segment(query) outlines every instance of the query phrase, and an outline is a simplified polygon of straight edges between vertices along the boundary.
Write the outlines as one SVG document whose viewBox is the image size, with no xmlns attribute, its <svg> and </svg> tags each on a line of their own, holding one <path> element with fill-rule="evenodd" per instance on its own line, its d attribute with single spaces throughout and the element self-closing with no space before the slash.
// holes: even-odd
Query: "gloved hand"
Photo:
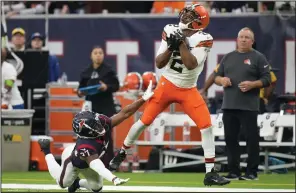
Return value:
<svg viewBox="0 0 296 193">
<path fill-rule="evenodd" d="M 179 50 L 179 46 L 181 43 L 181 42 L 185 40 L 185 36 L 183 34 L 180 30 L 178 30 L 176 31 L 168 37 L 167 38 L 168 49 L 171 51 Z"/>
<path fill-rule="evenodd" d="M 130 178 L 125 179 L 121 179 L 117 177 L 115 177 L 114 181 L 113 179 L 113 184 L 116 186 L 124 184 L 128 182 Z"/>
<path fill-rule="evenodd" d="M 154 92 L 152 90 L 152 80 L 150 80 L 149 85 L 142 97 L 144 101 L 146 101 L 151 98 L 154 94 Z"/>
</svg>

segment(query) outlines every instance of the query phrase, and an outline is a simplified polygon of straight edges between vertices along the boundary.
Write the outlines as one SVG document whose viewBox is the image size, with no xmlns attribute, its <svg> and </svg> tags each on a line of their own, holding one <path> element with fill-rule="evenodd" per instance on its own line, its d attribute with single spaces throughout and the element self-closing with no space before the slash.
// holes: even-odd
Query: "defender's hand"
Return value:
<svg viewBox="0 0 296 193">
<path fill-rule="evenodd" d="M 149 85 L 142 97 L 144 101 L 146 101 L 152 97 L 154 93 L 152 90 L 152 80 L 150 80 Z"/>
<path fill-rule="evenodd" d="M 113 180 L 113 184 L 116 186 L 124 184 L 128 182 L 130 178 L 125 179 L 121 179 L 117 177 Z"/>
</svg>

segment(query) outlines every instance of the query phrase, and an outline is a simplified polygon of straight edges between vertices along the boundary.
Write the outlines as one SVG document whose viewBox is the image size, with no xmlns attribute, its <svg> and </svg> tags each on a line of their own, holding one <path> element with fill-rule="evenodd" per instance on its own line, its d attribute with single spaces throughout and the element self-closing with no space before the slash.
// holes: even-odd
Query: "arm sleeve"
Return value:
<svg viewBox="0 0 296 193">
<path fill-rule="evenodd" d="M 157 56 L 163 53 L 167 50 L 167 42 L 166 41 L 162 39 L 161 43 L 156 55 Z"/>
<path fill-rule="evenodd" d="M 101 176 L 107 180 L 111 182 L 113 182 L 114 178 L 116 178 L 116 176 L 111 173 L 110 170 L 107 169 L 104 164 L 100 159 L 96 159 L 92 161 L 91 161 L 89 165 L 90 168 L 96 172 Z"/>
<path fill-rule="evenodd" d="M 197 40 L 196 45 L 191 51 L 191 53 L 195 56 L 198 63 L 198 65 L 204 63 L 207 57 L 208 53 L 212 47 L 213 43 L 213 37 L 208 34 L 207 38 L 209 38 L 206 40 L 198 41 Z"/>
<path fill-rule="evenodd" d="M 261 80 L 263 85 L 263 87 L 268 87 L 270 85 L 271 81 L 270 70 L 270 66 L 265 56 L 261 54 L 259 57 L 258 64 L 259 76 L 259 80 Z"/>
<path fill-rule="evenodd" d="M 102 114 L 100 114 L 99 117 L 100 121 L 102 124 L 104 128 L 111 129 L 112 125 L 111 124 L 111 118 L 108 117 Z"/>
<path fill-rule="evenodd" d="M 3 76 L 4 80 L 12 80 L 16 81 L 17 77 L 17 73 L 15 68 L 11 65 L 10 64 L 7 70 Z"/>
<path fill-rule="evenodd" d="M 80 75 L 80 79 L 78 88 L 82 88 L 87 86 L 87 83 L 88 79 L 82 75 L 85 73 L 83 71 Z"/>
<path fill-rule="evenodd" d="M 113 70 L 111 70 L 108 74 L 107 76 L 108 78 L 105 83 L 108 87 L 106 91 L 109 92 L 115 92 L 119 90 L 119 82 L 116 72 Z"/>
<path fill-rule="evenodd" d="M 208 52 L 206 48 L 202 47 L 195 47 L 197 48 L 193 48 L 191 51 L 191 52 L 195 57 L 198 63 L 198 65 L 202 64 L 206 60 Z"/>
</svg>

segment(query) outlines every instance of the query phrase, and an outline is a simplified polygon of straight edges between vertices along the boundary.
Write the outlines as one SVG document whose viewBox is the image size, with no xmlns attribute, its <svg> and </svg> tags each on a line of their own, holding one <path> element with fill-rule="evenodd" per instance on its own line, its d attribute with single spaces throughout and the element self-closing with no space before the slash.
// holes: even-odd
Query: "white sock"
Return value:
<svg viewBox="0 0 296 193">
<path fill-rule="evenodd" d="M 80 187 L 86 188 L 87 190 L 92 191 L 92 190 L 88 183 L 86 179 L 80 179 L 79 182 Z"/>
<path fill-rule="evenodd" d="M 129 131 L 127 136 L 126 137 L 124 141 L 124 146 L 129 147 L 133 145 L 136 139 L 137 140 L 139 138 L 140 134 L 144 131 L 147 126 L 139 119 L 138 121 L 134 123 Z"/>
<path fill-rule="evenodd" d="M 210 171 L 214 168 L 215 156 L 215 150 L 214 137 L 212 133 L 212 127 L 204 129 L 201 129 L 202 142 L 202 146 L 204 151 L 204 155 L 206 164 L 205 165 L 206 169 L 206 173 L 212 172 Z"/>
<path fill-rule="evenodd" d="M 53 179 L 54 178 L 55 180 L 59 180 L 61 171 L 61 167 L 56 161 L 53 155 L 51 154 L 47 154 L 45 157 L 46 162 L 48 167 L 49 172 Z"/>
</svg>

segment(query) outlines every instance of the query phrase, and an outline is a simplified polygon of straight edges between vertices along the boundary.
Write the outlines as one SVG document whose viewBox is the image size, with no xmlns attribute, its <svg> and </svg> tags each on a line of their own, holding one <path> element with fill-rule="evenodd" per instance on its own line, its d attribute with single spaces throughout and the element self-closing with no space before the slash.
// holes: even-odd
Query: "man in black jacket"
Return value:
<svg viewBox="0 0 296 193">
<path fill-rule="evenodd" d="M 86 100 L 91 101 L 92 105 L 92 111 L 97 112 L 95 113 L 103 114 L 109 117 L 113 116 L 116 112 L 113 97 L 113 92 L 118 91 L 119 87 L 119 81 L 116 72 L 108 65 L 103 62 L 104 58 L 104 53 L 102 47 L 94 47 L 91 53 L 91 58 L 93 63 L 82 72 L 80 76 L 79 87 L 80 88 L 91 86 L 99 84 L 101 85 L 97 94 L 91 95 L 87 95 L 79 90 L 77 95 L 81 97 L 86 95 Z M 108 165 L 110 161 L 114 156 L 113 147 L 113 139 L 111 140 L 104 158 L 104 163 Z M 112 139 L 112 132 L 110 132 L 110 138 Z"/>
</svg>

